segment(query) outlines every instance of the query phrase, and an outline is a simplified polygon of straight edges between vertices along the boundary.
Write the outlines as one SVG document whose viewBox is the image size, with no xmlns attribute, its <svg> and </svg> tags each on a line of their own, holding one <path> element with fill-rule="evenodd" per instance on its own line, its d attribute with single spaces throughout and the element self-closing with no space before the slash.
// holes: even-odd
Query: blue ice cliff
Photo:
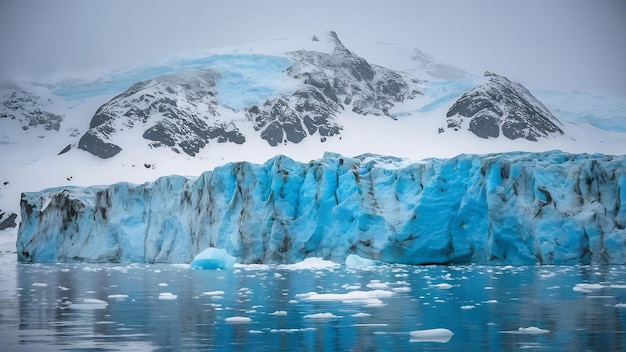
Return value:
<svg viewBox="0 0 626 352">
<path fill-rule="evenodd" d="M 121 183 L 105 186 L 58 188 L 23 194 L 21 202 L 22 221 L 18 231 L 17 250 L 19 262 L 107 262 L 190 263 L 195 256 L 210 247 L 224 249 L 240 263 L 293 263 L 313 256 L 344 263 L 349 254 L 383 262 L 417 264 L 481 263 L 492 264 L 523 264 L 626 263 L 626 161 L 624 156 L 573 154 L 554 151 L 543 153 L 514 153 L 483 155 L 462 155 L 449 159 L 431 159 L 415 163 L 391 157 L 364 155 L 352 158 L 329 154 L 318 160 L 303 164 L 283 156 L 272 158 L 262 165 L 243 162 L 227 164 L 194 178 L 171 176 L 140 185 Z"/>
</svg>

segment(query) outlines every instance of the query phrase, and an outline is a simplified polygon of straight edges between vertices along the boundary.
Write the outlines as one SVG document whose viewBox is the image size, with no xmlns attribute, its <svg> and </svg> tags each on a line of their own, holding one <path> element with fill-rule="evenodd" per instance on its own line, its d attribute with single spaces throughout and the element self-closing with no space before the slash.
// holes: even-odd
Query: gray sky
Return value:
<svg viewBox="0 0 626 352">
<path fill-rule="evenodd" d="M 626 97 L 626 0 L 311 0 L 305 1 L 283 0 L 171 0 L 0 0 L 0 84 L 16 78 L 39 81 L 86 77 L 179 53 L 228 45 L 293 36 L 309 35 L 313 32 L 336 30 L 348 48 L 358 53 L 360 48 L 350 43 L 362 43 L 364 35 L 373 42 L 392 42 L 418 48 L 445 62 L 475 73 L 491 70 L 535 88 L 550 87 L 585 91 Z"/>
</svg>

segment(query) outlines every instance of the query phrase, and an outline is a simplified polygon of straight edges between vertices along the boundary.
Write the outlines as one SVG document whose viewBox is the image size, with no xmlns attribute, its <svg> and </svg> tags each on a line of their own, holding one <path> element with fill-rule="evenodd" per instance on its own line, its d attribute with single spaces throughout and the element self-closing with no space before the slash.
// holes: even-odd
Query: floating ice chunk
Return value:
<svg viewBox="0 0 626 352">
<path fill-rule="evenodd" d="M 598 290 L 603 288 L 606 287 L 600 284 L 579 283 L 575 285 L 572 289 L 577 292 L 586 293 L 590 293 L 594 291 L 594 290 Z"/>
<path fill-rule="evenodd" d="M 619 308 L 626 308 L 626 303 L 618 303 L 617 305 L 616 303 L 614 307 Z"/>
<path fill-rule="evenodd" d="M 365 307 L 382 307 L 387 305 L 382 301 L 381 300 L 376 298 L 372 298 L 361 302 L 362 301 L 355 301 L 351 303 L 365 303 Z"/>
<path fill-rule="evenodd" d="M 215 290 L 217 291 L 206 291 L 201 294 L 205 295 L 212 296 L 218 296 L 226 294 L 224 293 L 226 292 L 219 290 Z"/>
<path fill-rule="evenodd" d="M 459 307 L 464 310 L 476 309 L 474 308 L 477 308 L 473 305 L 466 305 Z"/>
<path fill-rule="evenodd" d="M 440 283 L 432 286 L 438 289 L 449 289 L 453 287 L 453 285 L 446 283 Z"/>
<path fill-rule="evenodd" d="M 107 298 L 111 299 L 122 300 L 128 298 L 129 296 L 125 294 L 111 294 L 110 296 L 109 294 Z"/>
<path fill-rule="evenodd" d="M 626 285 L 612 284 L 611 283 L 610 288 L 625 289 L 626 289 Z"/>
<path fill-rule="evenodd" d="M 351 326 L 358 327 L 379 327 L 388 326 L 388 324 L 386 323 L 364 323 L 360 324 L 355 324 Z"/>
<path fill-rule="evenodd" d="M 352 314 L 352 317 L 358 318 L 362 318 L 369 317 L 372 315 L 368 313 L 359 312 L 359 313 Z"/>
<path fill-rule="evenodd" d="M 368 306 L 379 306 L 383 304 L 379 298 L 384 298 L 392 296 L 393 292 L 385 290 L 374 290 L 370 291 L 352 291 L 347 293 L 341 294 L 330 293 L 326 294 L 319 294 L 314 292 L 296 296 L 306 301 L 341 301 L 345 303 L 364 304 Z"/>
<path fill-rule="evenodd" d="M 269 313 L 269 315 L 280 316 L 286 316 L 288 314 L 287 311 L 276 311 L 272 313 Z"/>
<path fill-rule="evenodd" d="M 88 298 L 83 300 L 83 302 L 87 304 L 100 304 L 107 305 L 109 304 L 105 301 L 96 299 L 90 299 Z"/>
<path fill-rule="evenodd" d="M 175 295 L 169 292 L 162 292 L 164 293 L 159 293 L 158 299 L 161 300 L 175 300 L 177 299 L 177 295 Z"/>
<path fill-rule="evenodd" d="M 557 275 L 553 272 L 545 272 L 545 271 L 540 274 L 540 278 L 544 279 L 551 278 Z"/>
<path fill-rule="evenodd" d="M 368 267 L 380 265 L 382 264 L 381 262 L 374 260 L 361 257 L 355 254 L 349 254 L 346 259 L 345 264 L 348 267 Z"/>
<path fill-rule="evenodd" d="M 224 249 L 210 247 L 197 254 L 191 263 L 191 267 L 194 269 L 228 269 L 233 268 L 236 261 L 236 258 L 228 254 L 228 252 Z"/>
<path fill-rule="evenodd" d="M 298 328 L 278 329 L 270 329 L 270 332 L 275 333 L 291 333 L 309 331 L 314 331 L 317 329 L 315 328 L 310 327 L 308 328 Z"/>
<path fill-rule="evenodd" d="M 106 309 L 107 305 L 109 304 L 105 301 L 100 300 L 96 299 L 85 299 L 84 298 L 83 303 L 71 303 L 68 308 L 74 309 L 91 310 L 102 309 Z"/>
<path fill-rule="evenodd" d="M 550 330 L 543 329 L 536 327 L 533 326 L 529 327 L 521 327 L 517 329 L 519 330 L 513 331 L 501 331 L 501 333 L 516 334 L 526 334 L 533 335 L 550 333 Z"/>
<path fill-rule="evenodd" d="M 234 317 L 229 317 L 224 320 L 228 323 L 236 323 L 234 324 L 243 323 L 249 323 L 253 320 L 252 319 L 248 317 L 238 316 L 232 316 Z"/>
<path fill-rule="evenodd" d="M 371 289 L 377 289 L 384 290 L 389 288 L 389 284 L 387 283 L 383 283 L 377 280 L 373 280 L 365 286 Z"/>
<path fill-rule="evenodd" d="M 169 285 L 166 283 L 159 283 L 158 286 L 162 287 L 166 287 Z"/>
<path fill-rule="evenodd" d="M 47 283 L 43 283 L 35 282 L 31 284 L 33 285 L 31 286 L 36 287 L 45 287 L 49 285 Z"/>
<path fill-rule="evenodd" d="M 279 269 L 294 270 L 308 269 L 311 270 L 321 269 L 332 268 L 339 266 L 340 265 L 331 261 L 320 259 L 322 258 L 310 257 L 312 258 L 307 258 L 300 262 L 292 264 L 285 264 L 277 266 Z"/>
<path fill-rule="evenodd" d="M 406 293 L 411 291 L 411 288 L 409 287 L 404 286 L 402 287 L 398 287 L 392 288 L 392 291 L 396 293 Z"/>
<path fill-rule="evenodd" d="M 448 329 L 442 328 L 436 328 L 434 329 L 418 330 L 410 332 L 411 339 L 409 340 L 412 342 L 431 342 L 446 343 L 453 337 L 454 333 Z"/>
<path fill-rule="evenodd" d="M 328 312 L 326 313 L 319 313 L 307 315 L 304 316 L 304 318 L 311 319 L 338 319 L 343 318 L 342 316 L 338 316 Z"/>
</svg>

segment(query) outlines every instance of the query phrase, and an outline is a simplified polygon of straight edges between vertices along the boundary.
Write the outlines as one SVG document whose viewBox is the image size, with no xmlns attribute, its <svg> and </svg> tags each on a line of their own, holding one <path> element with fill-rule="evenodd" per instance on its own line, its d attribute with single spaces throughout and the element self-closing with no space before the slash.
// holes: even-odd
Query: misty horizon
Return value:
<svg viewBox="0 0 626 352">
<path fill-rule="evenodd" d="M 174 3 L 165 0 L 153 1 L 75 1 L 7 0 L 0 5 L 0 42 L 4 50 L 0 60 L 0 84 L 6 86 L 8 82 L 29 81 L 48 83 L 69 79 L 94 79 L 111 72 L 188 52 L 201 51 L 252 42 L 304 36 L 331 30 L 336 31 L 349 49 L 367 58 L 375 43 L 391 43 L 421 50 L 444 62 L 476 75 L 489 70 L 523 82 L 531 87 L 579 90 L 597 94 L 626 96 L 626 20 L 626 3 L 618 0 L 593 1 L 565 0 L 545 2 L 536 0 L 524 1 L 483 0 L 477 1 L 408 1 L 402 0 L 385 3 L 378 1 L 361 2 L 349 0 L 336 3 L 328 1 L 290 2 L 279 0 L 254 1 L 250 0 L 201 2 L 192 0 Z"/>
</svg>

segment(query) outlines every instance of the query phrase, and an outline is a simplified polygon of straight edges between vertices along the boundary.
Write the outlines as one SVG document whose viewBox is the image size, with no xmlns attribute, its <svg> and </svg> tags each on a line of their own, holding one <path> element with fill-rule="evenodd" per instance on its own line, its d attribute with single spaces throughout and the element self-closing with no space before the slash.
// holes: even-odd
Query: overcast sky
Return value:
<svg viewBox="0 0 626 352">
<path fill-rule="evenodd" d="M 349 43 L 363 43 L 364 36 L 375 42 L 392 42 L 418 48 L 445 62 L 475 73 L 490 70 L 536 88 L 551 87 L 586 91 L 597 94 L 609 94 L 626 97 L 626 0 L 318 0 L 299 1 L 289 0 L 216 0 L 210 1 L 178 0 L 0 0 L 0 83 L 16 78 L 39 81 L 46 81 L 85 76 L 130 66 L 184 52 L 293 36 L 309 35 L 313 32 L 336 30 L 348 48 L 360 51 Z"/>
</svg>

